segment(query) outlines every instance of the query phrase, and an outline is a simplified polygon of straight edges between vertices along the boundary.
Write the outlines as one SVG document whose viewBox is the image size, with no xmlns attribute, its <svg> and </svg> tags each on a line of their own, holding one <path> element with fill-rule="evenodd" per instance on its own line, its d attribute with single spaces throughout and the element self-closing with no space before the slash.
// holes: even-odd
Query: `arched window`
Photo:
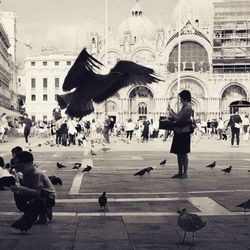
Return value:
<svg viewBox="0 0 250 250">
<path fill-rule="evenodd" d="M 117 104 L 116 103 L 112 101 L 108 101 L 107 104 L 107 112 L 117 112 Z"/>
<path fill-rule="evenodd" d="M 186 41 L 181 43 L 181 64 L 184 68 L 180 70 L 188 70 L 195 71 L 199 69 L 194 65 L 197 63 L 207 66 L 201 68 L 204 72 L 209 71 L 209 63 L 208 54 L 204 47 L 198 43 L 196 42 L 190 41 Z M 168 69 L 171 73 L 175 72 L 176 68 L 172 65 L 178 65 L 178 45 L 176 45 L 169 55 Z"/>
<path fill-rule="evenodd" d="M 135 88 L 131 91 L 131 92 L 129 96 L 129 98 L 139 98 L 137 97 L 141 98 L 139 97 L 144 98 L 153 98 L 153 94 L 152 94 L 151 90 L 144 86 L 140 86 Z"/>
<path fill-rule="evenodd" d="M 139 103 L 138 108 L 138 114 L 141 115 L 146 115 L 147 113 L 147 105 L 144 103 Z"/>
</svg>

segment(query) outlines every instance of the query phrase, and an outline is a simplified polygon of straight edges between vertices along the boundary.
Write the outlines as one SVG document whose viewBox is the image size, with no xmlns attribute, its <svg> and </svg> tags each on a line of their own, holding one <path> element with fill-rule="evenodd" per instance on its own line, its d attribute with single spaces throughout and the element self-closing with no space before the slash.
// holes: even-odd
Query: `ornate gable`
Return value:
<svg viewBox="0 0 250 250">
<path fill-rule="evenodd" d="M 189 35 L 191 34 L 199 36 L 203 38 L 209 42 L 210 43 L 211 43 L 207 37 L 201 32 L 196 28 L 194 26 L 191 22 L 192 21 L 188 21 L 184 27 L 182 28 L 180 32 L 181 36 L 184 35 Z M 171 42 L 171 41 L 179 36 L 179 32 L 177 32 L 168 40 L 167 45 Z"/>
</svg>

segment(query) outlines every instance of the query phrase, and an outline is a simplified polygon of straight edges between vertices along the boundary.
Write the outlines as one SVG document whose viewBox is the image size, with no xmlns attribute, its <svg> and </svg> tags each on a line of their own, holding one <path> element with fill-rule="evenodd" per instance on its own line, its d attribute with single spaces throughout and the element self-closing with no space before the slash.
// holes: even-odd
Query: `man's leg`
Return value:
<svg viewBox="0 0 250 250">
<path fill-rule="evenodd" d="M 240 129 L 238 128 L 234 130 L 237 130 L 235 132 L 236 136 L 236 140 L 238 146 L 239 145 L 240 137 Z"/>
<path fill-rule="evenodd" d="M 234 143 L 235 129 L 236 128 L 231 128 L 231 143 L 232 147 Z"/>
<path fill-rule="evenodd" d="M 129 131 L 126 131 L 126 137 L 128 140 L 129 135 Z"/>
<path fill-rule="evenodd" d="M 130 131 L 130 140 L 132 140 L 133 131 Z"/>
</svg>

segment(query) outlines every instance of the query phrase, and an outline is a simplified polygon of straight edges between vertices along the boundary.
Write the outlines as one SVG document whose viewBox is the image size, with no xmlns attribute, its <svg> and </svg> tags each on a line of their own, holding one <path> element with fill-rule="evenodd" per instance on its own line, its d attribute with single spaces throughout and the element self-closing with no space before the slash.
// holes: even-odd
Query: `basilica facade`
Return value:
<svg viewBox="0 0 250 250">
<path fill-rule="evenodd" d="M 142 118 L 157 120 L 161 116 L 165 115 L 168 102 L 173 107 L 177 107 L 178 57 L 178 42 L 180 33 L 181 44 L 180 83 L 180 89 L 187 89 L 191 91 L 195 118 L 208 119 L 222 117 L 226 119 L 229 115 L 229 103 L 238 100 L 249 100 L 250 86 L 250 74 L 247 66 L 247 58 L 240 64 L 231 58 L 232 63 L 228 65 L 227 55 L 220 54 L 216 43 L 220 35 L 223 50 L 228 45 L 224 42 L 221 34 L 228 34 L 227 23 L 215 30 L 216 18 L 215 12 L 219 7 L 211 1 L 202 1 L 202 7 L 199 0 L 186 0 L 180 2 L 176 7 L 174 18 L 181 14 L 181 19 L 173 19 L 172 24 L 166 28 L 159 18 L 159 22 L 155 24 L 146 17 L 142 6 L 144 1 L 137 1 L 130 11 L 129 16 L 117 27 L 109 30 L 108 40 L 106 49 L 104 37 L 97 33 L 91 33 L 89 44 L 89 52 L 103 63 L 112 68 L 118 60 L 129 60 L 153 68 L 164 81 L 144 86 L 132 86 L 122 89 L 104 103 L 96 105 L 94 115 L 98 119 L 103 117 L 104 110 L 119 121 L 123 121 L 130 117 L 134 120 Z M 250 21 L 243 28 L 250 34 Z M 245 40 L 247 44 L 246 50 L 250 45 L 250 36 Z M 240 112 L 250 112 L 246 109 Z M 236 34 L 232 32 L 231 38 Z M 180 25 L 180 32 L 177 26 Z M 249 50 L 246 56 L 250 55 Z M 250 15 L 248 12 L 248 20 Z"/>
<path fill-rule="evenodd" d="M 146 15 L 143 9 L 143 0 L 135 1 L 135 5 L 128 11 L 129 15 L 116 27 L 109 27 L 107 42 L 102 32 L 93 30 L 89 36 L 88 51 L 106 66 L 100 73 L 105 73 L 116 64 L 117 60 L 129 60 L 153 68 L 160 77 L 162 82 L 141 86 L 130 86 L 120 90 L 105 102 L 95 105 L 95 112 L 88 119 L 95 118 L 99 120 L 104 119 L 105 112 L 114 117 L 117 121 L 122 122 L 129 118 L 135 119 L 144 118 L 156 120 L 165 115 L 168 103 L 175 109 L 177 105 L 178 90 L 177 86 L 178 78 L 178 52 L 179 36 L 181 45 L 180 76 L 180 89 L 187 89 L 191 91 L 194 114 L 195 118 L 210 119 L 221 117 L 226 120 L 229 115 L 229 104 L 234 101 L 250 99 L 250 6 L 247 0 L 208 0 L 204 1 L 198 0 L 180 0 L 175 9 L 170 23 L 164 23 L 160 14 L 157 22 L 153 23 Z M 56 96 L 62 93 L 62 84 L 67 73 L 76 58 L 76 54 L 71 52 L 62 52 L 45 50 L 39 55 L 26 58 L 23 74 L 19 79 L 25 82 L 26 90 L 26 110 L 33 120 L 52 119 L 52 111 L 57 105 Z M 240 109 L 241 113 L 249 113 L 249 109 Z"/>
</svg>

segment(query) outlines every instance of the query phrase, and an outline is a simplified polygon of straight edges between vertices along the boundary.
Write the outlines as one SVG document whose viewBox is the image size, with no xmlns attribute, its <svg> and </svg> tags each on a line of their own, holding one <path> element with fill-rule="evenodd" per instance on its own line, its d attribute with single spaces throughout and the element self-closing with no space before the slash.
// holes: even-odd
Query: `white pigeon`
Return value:
<svg viewBox="0 0 250 250">
<path fill-rule="evenodd" d="M 176 212 L 179 214 L 178 221 L 178 226 L 184 231 L 184 235 L 183 239 L 182 244 L 184 244 L 187 231 L 188 232 L 192 232 L 193 234 L 193 243 L 194 241 L 194 233 L 199 230 L 206 226 L 206 222 L 203 222 L 201 218 L 197 215 L 188 213 L 186 208 L 184 208 Z"/>
</svg>

